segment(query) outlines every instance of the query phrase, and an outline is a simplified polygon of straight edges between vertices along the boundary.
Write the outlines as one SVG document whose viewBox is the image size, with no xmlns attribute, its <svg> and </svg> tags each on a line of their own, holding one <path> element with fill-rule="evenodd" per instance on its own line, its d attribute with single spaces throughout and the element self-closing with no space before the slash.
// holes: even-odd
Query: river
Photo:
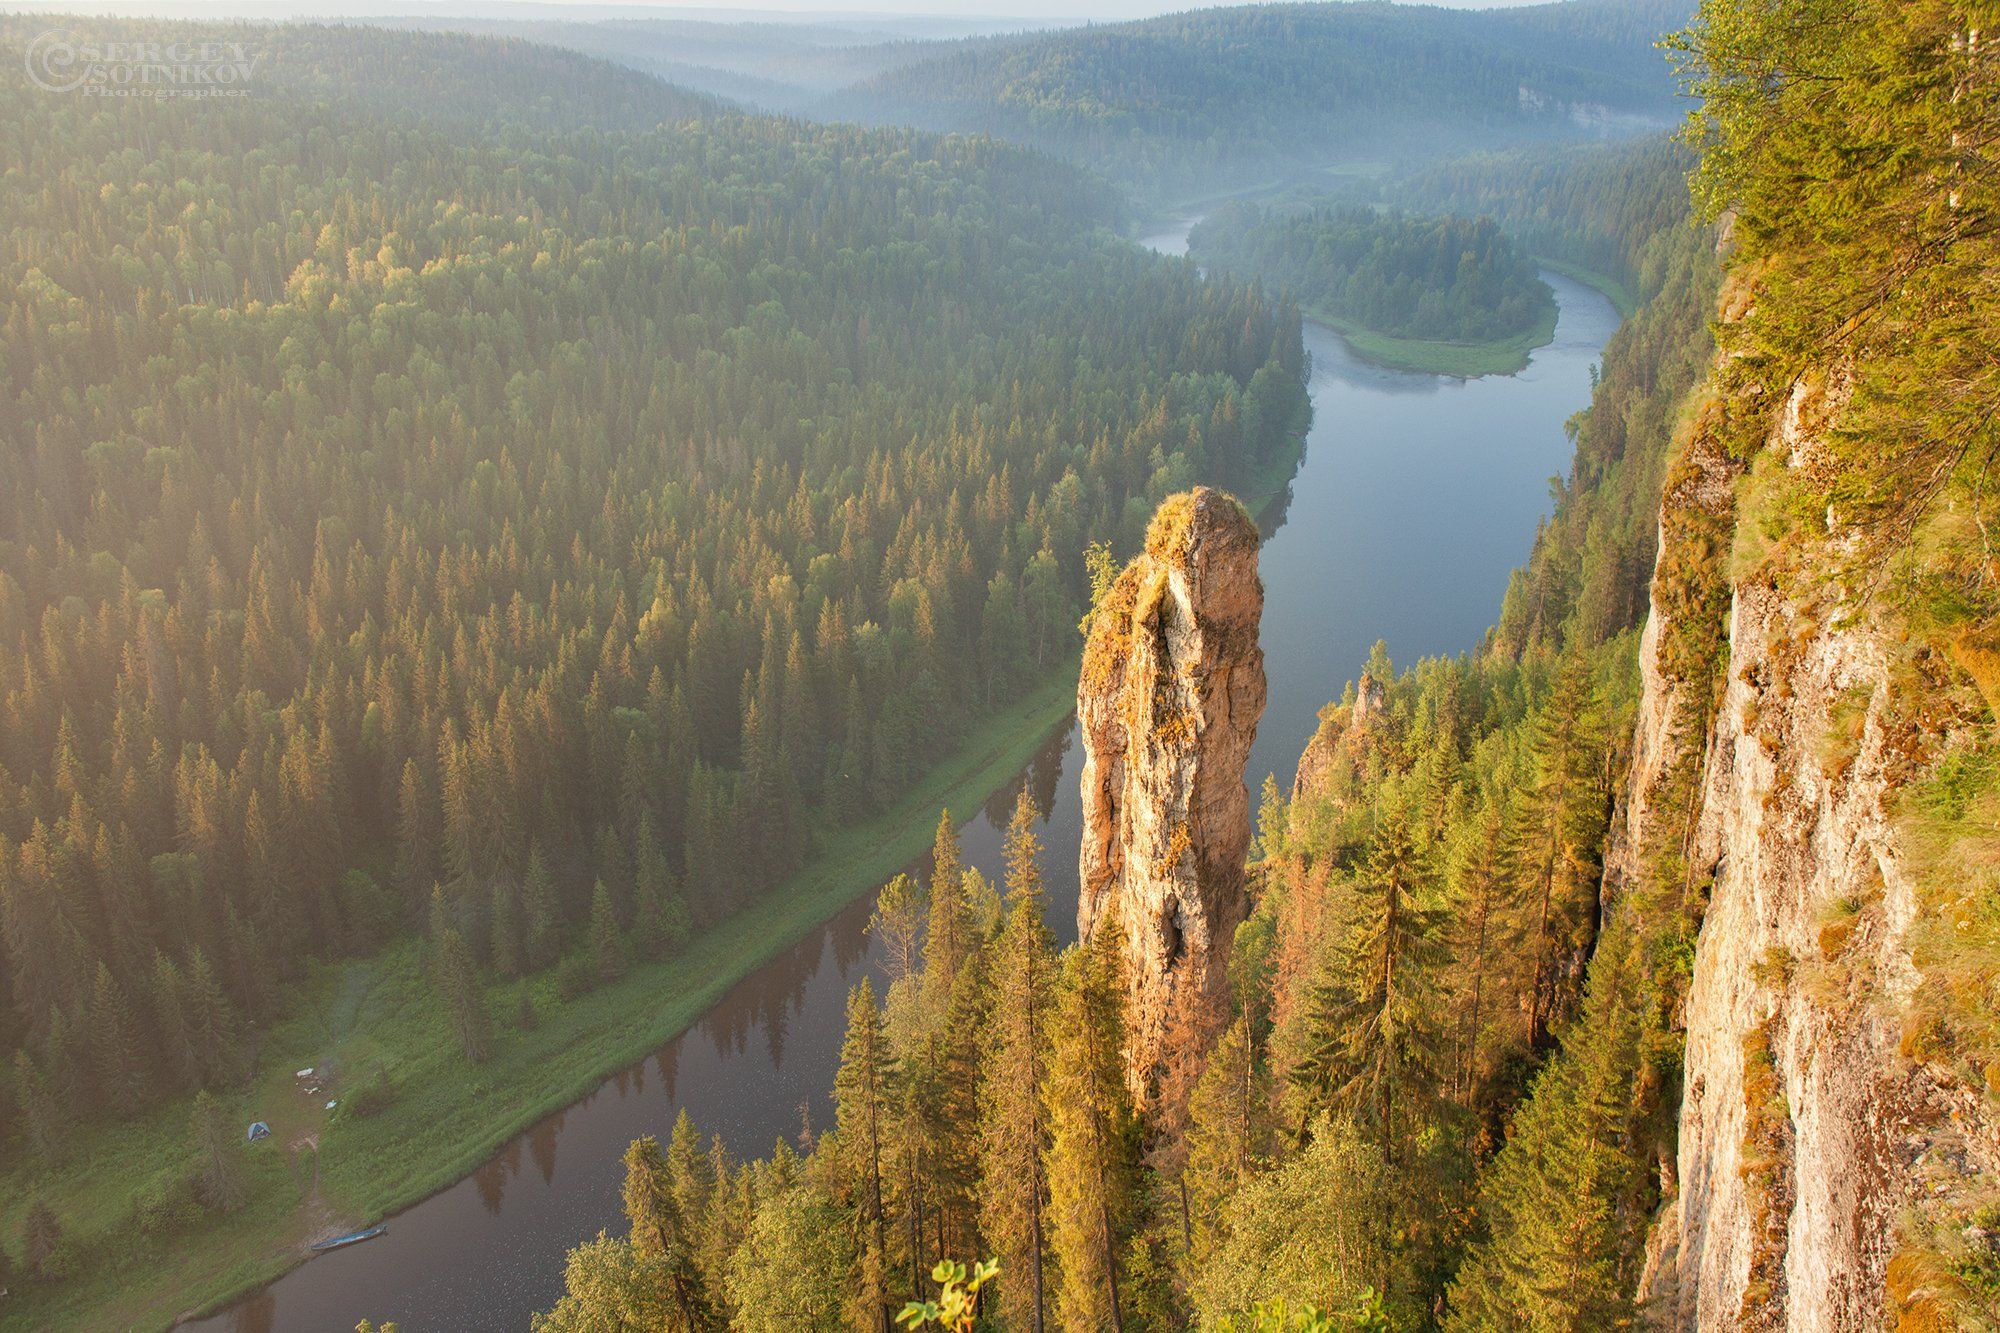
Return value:
<svg viewBox="0 0 2000 1333">
<path fill-rule="evenodd" d="M 1355 677 L 1378 637 L 1400 663 L 1473 649 L 1497 615 L 1510 572 L 1527 557 L 1537 521 L 1550 510 L 1549 477 L 1566 471 L 1571 453 L 1563 422 L 1588 401 L 1592 370 L 1618 321 L 1613 305 L 1594 289 L 1548 273 L 1562 312 L 1555 337 L 1519 375 L 1467 381 L 1387 370 L 1359 361 L 1330 330 L 1307 326 L 1314 422 L 1291 491 L 1267 512 L 1261 571 L 1267 594 L 1262 629 L 1270 696 L 1247 771 L 1253 798 L 1266 772 L 1287 786 L 1321 708 Z M 856 885 L 862 896 L 838 917 L 738 984 L 697 1026 L 522 1134 L 470 1177 L 392 1218 L 385 1238 L 319 1257 L 196 1327 L 233 1333 L 347 1333 L 360 1317 L 400 1321 L 406 1332 L 518 1329 L 560 1297 L 566 1249 L 621 1223 L 622 1152 L 639 1135 L 667 1136 L 681 1108 L 740 1155 L 762 1155 L 809 1117 L 816 1127 L 831 1123 L 830 1089 L 843 1032 L 845 994 L 867 974 L 882 982 L 881 959 L 866 935 L 870 886 Z M 962 832 L 968 861 L 999 881 L 1001 832 L 1023 780 L 1043 807 L 1051 922 L 1062 939 L 1073 938 L 1080 833 L 1079 752 L 1066 722 L 1019 778 L 989 801 Z M 1168 254 L 1184 253 L 1188 218 L 1145 237 L 1142 243 Z"/>
</svg>

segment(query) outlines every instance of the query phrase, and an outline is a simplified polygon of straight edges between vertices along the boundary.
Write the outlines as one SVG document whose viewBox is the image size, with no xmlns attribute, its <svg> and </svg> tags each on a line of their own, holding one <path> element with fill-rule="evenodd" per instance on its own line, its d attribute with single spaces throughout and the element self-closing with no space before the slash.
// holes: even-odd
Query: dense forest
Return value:
<svg viewBox="0 0 2000 1333">
<path fill-rule="evenodd" d="M 1210 193 L 1334 159 L 1355 160 L 1388 153 L 1424 155 L 1528 139 L 1577 138 L 1670 122 L 1674 115 L 1670 83 L 1652 43 L 1684 23 L 1692 6 L 1684 0 L 1585 0 L 1489 13 L 1384 4 L 1279 4 L 1200 10 L 1138 22 L 966 42 L 862 82 L 824 104 L 835 115 L 991 132 L 1061 154 L 1153 195 Z"/>
<path fill-rule="evenodd" d="M 1120 1063 L 1120 949 L 1110 933 L 1059 954 L 1041 921 L 1040 852 L 1028 796 L 1015 813 L 1001 892 L 963 869 L 949 823 L 941 825 L 928 884 L 890 884 L 874 919 L 895 960 L 887 993 L 854 992 L 830 1132 L 743 1165 L 683 1119 L 666 1147 L 642 1139 L 627 1160 L 628 1236 L 607 1234 L 571 1253 L 568 1296 L 538 1325 L 548 1331 L 597 1327 L 610 1311 L 676 1328 L 807 1329 L 877 1327 L 906 1302 L 942 1299 L 936 1261 L 999 1260 L 986 1311 L 1006 1328 L 1597 1329 L 1624 1325 L 1663 1153 L 1670 1152 L 1675 1047 L 1669 1018 L 1695 925 L 1681 905 L 1602 923 L 1598 897 L 1605 833 L 1627 750 L 1657 506 L 1683 400 L 1707 367 L 1717 275 L 1709 237 L 1689 226 L 1683 203 L 1637 220 L 1647 235 L 1590 237 L 1612 249 L 1668 253 L 1658 290 L 1610 346 L 1555 509 L 1480 652 L 1398 670 L 1379 649 L 1359 683 L 1326 710 L 1293 792 L 1265 789 L 1253 875 L 1256 904 L 1232 951 L 1233 1012 L 1190 1044 L 1208 1055 L 1168 1069 L 1156 1106 L 1135 1110 Z M 1580 199 L 1620 174 L 1588 173 L 1572 183 Z M 1653 153 L 1651 170 L 1678 182 L 1678 163 Z M 1612 201 L 1592 198 L 1585 217 L 1618 218 Z"/>
<path fill-rule="evenodd" d="M 1533 260 L 1490 219 L 1455 216 L 1420 218 L 1356 208 L 1319 209 L 1289 213 L 1234 201 L 1210 213 L 1188 234 L 1189 253 L 1206 268 L 1241 275 L 1258 275 L 1267 285 L 1288 291 L 1310 310 L 1399 338 L 1473 342 L 1505 338 L 1554 324 L 1555 303 Z"/>
<path fill-rule="evenodd" d="M 995 143 L 737 118 L 632 73 L 524 44 L 352 29 L 265 30 L 267 79 L 249 102 L 121 106 L 6 84 L 0 113 L 0 311 L 0 1043 L 7 1065 L 0 1151 L 62 1163 L 77 1124 L 240 1083 L 307 960 L 362 954 L 417 931 L 432 941 L 440 1012 L 475 1061 L 491 1042 L 482 982 L 561 968 L 565 994 L 589 988 L 632 956 L 660 958 L 786 880 L 827 825 L 858 818 L 910 789 L 976 719 L 1068 659 L 1087 584 L 1082 551 L 1092 535 L 1135 531 L 1162 494 L 1283 464 L 1304 425 L 1297 312 L 1114 241 L 1115 200 L 1074 172 Z"/>
</svg>

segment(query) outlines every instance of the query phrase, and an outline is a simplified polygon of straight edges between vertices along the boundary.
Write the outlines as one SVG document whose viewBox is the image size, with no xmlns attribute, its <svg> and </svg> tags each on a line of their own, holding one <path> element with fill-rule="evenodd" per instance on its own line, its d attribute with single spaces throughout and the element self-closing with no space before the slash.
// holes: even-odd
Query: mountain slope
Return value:
<svg viewBox="0 0 2000 1333">
<path fill-rule="evenodd" d="M 1684 22 L 1688 7 L 1673 0 L 1575 0 L 1526 10 L 1478 13 L 1389 4 L 1282 4 L 1196 11 L 1138 22 L 968 43 L 876 77 L 823 104 L 828 113 L 943 128 L 981 130 L 1040 146 L 1154 191 L 1265 178 L 1286 162 L 1353 160 L 1373 154 L 1435 152 L 1441 147 L 1542 137 L 1574 137 L 1663 122 L 1674 114 L 1665 68 L 1651 44 L 1657 35 Z"/>
</svg>

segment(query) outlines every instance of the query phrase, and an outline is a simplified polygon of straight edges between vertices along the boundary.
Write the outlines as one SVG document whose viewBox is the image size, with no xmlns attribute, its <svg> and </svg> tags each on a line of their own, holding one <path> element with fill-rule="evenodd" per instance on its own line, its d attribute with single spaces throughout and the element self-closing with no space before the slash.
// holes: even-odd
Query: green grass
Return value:
<svg viewBox="0 0 2000 1333">
<path fill-rule="evenodd" d="M 134 1200 L 185 1180 L 191 1168 L 188 1099 L 154 1109 L 132 1121 L 79 1126 L 66 1165 L 52 1173 L 18 1149 L 0 1162 L 0 1237 L 16 1252 L 22 1218 L 34 1197 L 46 1198 L 65 1228 L 68 1276 L 51 1284 L 25 1283 L 0 1305 L 0 1329 L 88 1328 L 155 1329 L 226 1304 L 304 1261 L 308 1242 L 402 1210 L 473 1172 L 507 1140 L 688 1028 L 734 984 L 919 855 L 930 843 L 941 806 L 969 817 L 1028 761 L 1074 705 L 1074 658 L 1027 695 L 986 719 L 892 811 L 823 838 L 814 861 L 777 891 L 696 940 L 679 958 L 635 968 L 619 982 L 565 1003 L 555 993 L 554 972 L 489 989 L 496 1030 L 493 1054 L 483 1065 L 467 1065 L 439 1017 L 416 940 L 404 940 L 367 959 L 319 965 L 287 989 L 287 1014 L 263 1039 L 254 1082 L 222 1099 L 234 1126 L 266 1119 L 274 1135 L 246 1152 L 251 1200 L 237 1213 L 218 1219 L 190 1207 L 170 1226 L 150 1234 L 139 1227 Z M 337 1072 L 330 1097 L 380 1074 L 397 1089 L 386 1108 L 367 1119 L 331 1117 L 294 1087 L 293 1071 L 309 1065 Z M 1244 482 L 1245 502 L 1260 513 L 1281 494 L 1301 455 L 1303 424 L 1294 448 Z M 523 988 L 533 993 L 541 1022 L 529 1033 L 512 1024 Z M 307 1135 L 319 1149 L 288 1165 L 286 1146 Z"/>
<path fill-rule="evenodd" d="M 1338 333 L 1360 358 L 1389 368 L 1465 378 L 1518 372 L 1527 365 L 1533 351 L 1552 340 L 1560 312 L 1553 304 L 1532 329 L 1504 339 L 1474 343 L 1398 338 L 1372 331 L 1362 325 L 1311 306 L 1306 315 Z"/>
<path fill-rule="evenodd" d="M 968 814 L 1025 765 L 1074 703 L 1074 663 L 1056 671 L 1033 692 L 984 721 L 955 755 L 891 811 L 825 839 L 813 863 L 785 886 L 700 938 L 680 958 L 636 968 L 616 984 L 559 1004 L 552 973 L 491 989 L 497 1032 L 493 1056 L 479 1067 L 466 1064 L 436 1013 L 415 941 L 402 941 L 369 959 L 319 967 L 290 989 L 289 1017 L 266 1036 L 253 1086 L 224 1098 L 233 1125 L 266 1118 L 275 1134 L 247 1152 L 252 1190 L 247 1207 L 221 1220 L 196 1212 L 162 1235 L 146 1236 L 134 1226 L 134 1198 L 184 1177 L 189 1168 L 188 1101 L 158 1108 L 132 1121 L 82 1127 L 65 1166 L 53 1174 L 18 1153 L 0 1165 L 0 1231 L 14 1248 L 30 1199 L 45 1197 L 65 1227 L 70 1278 L 30 1285 L 0 1304 L 0 1328 L 162 1328 L 179 1315 L 213 1309 L 302 1261 L 307 1241 L 405 1208 L 470 1173 L 511 1137 L 687 1028 L 731 986 L 927 848 L 941 805 Z M 381 1071 L 398 1090 L 388 1107 L 370 1119 L 332 1119 L 293 1089 L 292 1071 L 307 1064 L 334 1068 L 347 1085 Z M 311 1199 L 312 1153 L 295 1178 L 283 1146 L 303 1134 L 320 1135 L 318 1195 Z M 510 1024 L 523 986 L 534 992 L 543 1021 L 530 1033 Z"/>
</svg>

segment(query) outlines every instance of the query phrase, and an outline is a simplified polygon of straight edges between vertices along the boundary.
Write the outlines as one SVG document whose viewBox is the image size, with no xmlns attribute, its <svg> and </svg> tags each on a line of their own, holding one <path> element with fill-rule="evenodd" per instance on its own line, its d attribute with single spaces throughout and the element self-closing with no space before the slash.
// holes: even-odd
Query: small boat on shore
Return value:
<svg viewBox="0 0 2000 1333">
<path fill-rule="evenodd" d="M 375 1238 L 385 1233 L 387 1229 L 386 1224 L 380 1224 L 366 1229 L 312 1243 L 309 1248 L 316 1253 L 340 1248 Z"/>
</svg>

